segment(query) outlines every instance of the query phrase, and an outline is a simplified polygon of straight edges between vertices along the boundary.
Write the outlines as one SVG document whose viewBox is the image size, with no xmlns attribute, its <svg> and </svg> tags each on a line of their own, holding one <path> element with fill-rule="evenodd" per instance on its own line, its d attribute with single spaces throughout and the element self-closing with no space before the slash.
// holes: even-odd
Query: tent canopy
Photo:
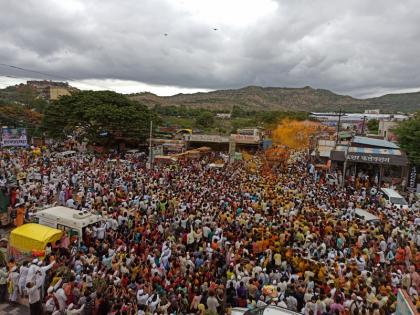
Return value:
<svg viewBox="0 0 420 315">
<path fill-rule="evenodd" d="M 44 250 L 48 243 L 54 243 L 59 240 L 60 240 L 63 234 L 61 230 L 56 229 L 42 225 L 33 223 L 29 223 L 16 228 L 11 232 L 10 237 L 10 245 L 19 251 L 26 252 L 34 250 Z"/>
</svg>

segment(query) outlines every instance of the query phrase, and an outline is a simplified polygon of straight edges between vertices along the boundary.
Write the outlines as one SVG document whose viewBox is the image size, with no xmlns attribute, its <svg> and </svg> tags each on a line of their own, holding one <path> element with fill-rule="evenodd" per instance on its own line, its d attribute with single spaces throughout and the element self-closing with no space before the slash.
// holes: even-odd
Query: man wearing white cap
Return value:
<svg viewBox="0 0 420 315">
<path fill-rule="evenodd" d="M 44 287 L 45 283 L 46 273 L 48 270 L 52 268 L 55 263 L 55 261 L 54 261 L 50 264 L 46 266 L 42 266 L 43 261 L 39 261 L 38 264 L 39 270 L 41 272 L 37 274 L 37 282 L 40 281 L 38 282 L 42 283 L 41 294 L 41 299 L 43 299 L 43 296 L 45 291 Z"/>
<path fill-rule="evenodd" d="M 30 314 L 33 315 L 37 315 L 42 314 L 42 308 L 40 292 L 40 288 L 43 284 L 38 281 L 38 282 L 35 281 L 35 277 L 32 278 L 34 279 L 29 280 L 26 285 L 30 309 Z M 35 275 L 41 272 L 37 271 Z"/>
<path fill-rule="evenodd" d="M 25 283 L 25 286 L 34 278 L 37 271 L 40 271 L 40 267 L 38 265 L 39 261 L 36 257 L 32 262 L 30 266 L 29 267 Z"/>
</svg>

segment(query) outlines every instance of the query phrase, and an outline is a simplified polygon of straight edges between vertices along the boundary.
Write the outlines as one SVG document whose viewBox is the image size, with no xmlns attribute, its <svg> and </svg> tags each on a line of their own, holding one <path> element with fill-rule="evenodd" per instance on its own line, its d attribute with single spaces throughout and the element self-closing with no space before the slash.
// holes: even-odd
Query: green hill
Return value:
<svg viewBox="0 0 420 315">
<path fill-rule="evenodd" d="M 225 110 L 230 109 L 235 105 L 247 110 L 282 110 L 305 111 L 336 111 L 341 107 L 344 111 L 351 112 L 362 111 L 366 109 L 379 109 L 385 112 L 394 112 L 399 111 L 410 112 L 420 110 L 420 92 L 399 94 L 390 94 L 375 98 L 361 99 L 357 99 L 350 96 L 336 94 L 328 90 L 322 89 L 314 89 L 310 87 L 298 88 L 287 88 L 267 87 L 249 86 L 241 89 L 223 90 L 219 90 L 205 93 L 183 94 L 179 94 L 167 97 L 160 97 L 151 93 L 142 93 L 129 95 L 130 98 L 137 100 L 151 107 L 156 105 L 165 106 L 171 106 L 171 105 Z"/>
</svg>

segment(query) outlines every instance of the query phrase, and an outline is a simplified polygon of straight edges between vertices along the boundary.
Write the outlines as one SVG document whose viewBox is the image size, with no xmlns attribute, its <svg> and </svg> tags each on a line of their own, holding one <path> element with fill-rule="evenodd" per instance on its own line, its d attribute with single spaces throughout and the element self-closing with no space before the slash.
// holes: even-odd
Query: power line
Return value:
<svg viewBox="0 0 420 315">
<path fill-rule="evenodd" d="M 107 90 L 110 90 L 110 88 L 96 84 L 90 84 L 77 80 L 66 78 L 62 76 L 51 74 L 44 72 L 39 71 L 25 68 L 13 65 L 2 63 L 0 63 L 0 66 L 7 67 L 18 70 L 33 73 L 39 74 L 45 76 L 52 78 L 60 79 L 61 80 L 75 82 L 80 84 L 96 86 L 96 87 Z M 10 77 L 17 78 L 17 77 L 7 75 L 7 77 Z"/>
<path fill-rule="evenodd" d="M 1 63 L 0 62 L 0 66 L 8 67 L 14 69 L 20 70 L 22 71 L 34 73 L 39 74 L 46 76 L 59 78 L 63 80 L 67 80 L 66 78 L 56 75 L 52 75 L 47 73 L 34 70 L 28 69 L 27 69 L 20 67 L 12 65 Z"/>
</svg>

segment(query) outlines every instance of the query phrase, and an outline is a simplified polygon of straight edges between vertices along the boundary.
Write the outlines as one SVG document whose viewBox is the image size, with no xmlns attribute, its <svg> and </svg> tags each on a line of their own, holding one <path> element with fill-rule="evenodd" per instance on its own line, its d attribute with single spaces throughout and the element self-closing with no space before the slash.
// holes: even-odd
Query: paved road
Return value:
<svg viewBox="0 0 420 315">
<path fill-rule="evenodd" d="M 13 306 L 7 303 L 3 304 L 0 304 L 0 314 L 3 315 L 29 315 L 29 308 L 21 305 Z"/>
</svg>

